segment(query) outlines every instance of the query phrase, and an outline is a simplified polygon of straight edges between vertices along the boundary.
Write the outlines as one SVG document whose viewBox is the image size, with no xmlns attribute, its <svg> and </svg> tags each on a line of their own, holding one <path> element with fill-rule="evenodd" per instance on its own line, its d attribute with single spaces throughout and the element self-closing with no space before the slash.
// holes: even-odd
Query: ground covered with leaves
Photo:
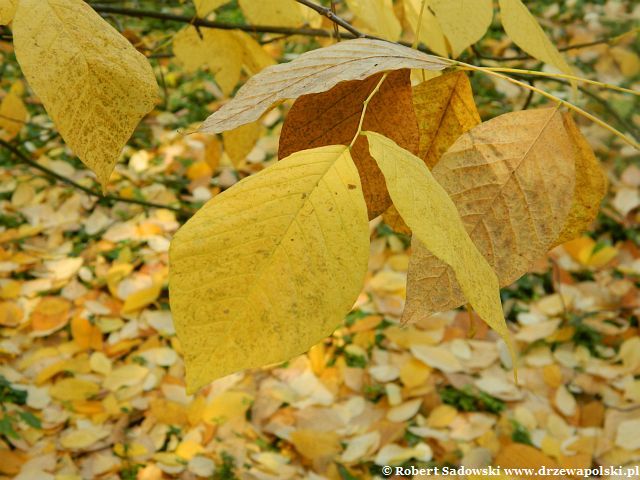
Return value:
<svg viewBox="0 0 640 480">
<path fill-rule="evenodd" d="M 162 478 L 267 479 L 353 479 L 382 477 L 382 465 L 446 466 L 567 467 L 637 465 L 640 458 L 640 156 L 594 124 L 580 124 L 606 170 L 610 190 L 591 233 L 556 248 L 515 284 L 502 290 L 502 301 L 519 352 L 518 385 L 509 371 L 511 360 L 504 343 L 479 320 L 463 309 L 442 313 L 409 325 L 402 324 L 410 239 L 377 218 L 371 222 L 371 255 L 365 288 L 342 328 L 307 353 L 284 364 L 224 377 L 194 395 L 186 395 L 181 347 L 173 328 L 167 289 L 169 243 L 176 230 L 195 209 L 242 178 L 276 161 L 279 133 L 287 104 L 274 110 L 247 129 L 218 137 L 186 133 L 224 101 L 222 92 L 209 73 L 186 74 L 162 54 L 153 64 L 164 88 L 163 105 L 141 124 L 110 181 L 109 193 L 127 199 L 181 207 L 166 209 L 95 198 L 17 162 L 5 149 L 0 156 L 0 478 L 72 480 L 82 478 L 158 480 Z M 577 2 L 569 12 L 553 2 L 539 2 L 539 14 L 558 37 L 573 45 L 619 35 L 640 19 L 640 10 L 622 2 Z M 66 150 L 37 101 L 27 102 L 30 119 L 19 131 L 16 144 L 52 172 L 92 189 L 95 178 Z M 583 75 L 638 89 L 640 76 L 637 38 L 568 52 Z M 511 85 L 473 74 L 472 82 L 482 119 L 544 102 Z M 582 100 L 617 127 L 632 132 L 640 129 L 639 105 L 616 94 L 600 93 Z M 491 33 L 474 54 L 476 61 L 519 54 L 499 33 Z M 1 87 L 4 95 L 23 90 L 10 46 L 0 42 L 3 57 Z M 307 39 L 269 42 L 265 47 L 273 57 L 289 58 L 317 44 Z M 568 97 L 567 86 L 554 80 L 535 85 Z M 141 41 L 131 29 L 131 41 Z"/>
</svg>

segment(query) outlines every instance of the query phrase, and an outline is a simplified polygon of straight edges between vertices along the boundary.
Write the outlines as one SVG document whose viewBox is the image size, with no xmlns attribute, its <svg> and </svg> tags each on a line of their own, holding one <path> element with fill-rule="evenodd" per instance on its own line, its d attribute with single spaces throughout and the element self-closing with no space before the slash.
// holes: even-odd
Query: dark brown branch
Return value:
<svg viewBox="0 0 640 480">
<path fill-rule="evenodd" d="M 356 37 L 367 38 L 376 38 L 365 34 L 361 32 L 355 28 L 349 23 L 334 13 L 331 8 L 328 8 L 317 4 L 309 0 L 295 0 L 299 3 L 315 11 L 321 15 L 327 18 L 335 24 L 343 28 L 352 34 Z"/>
<path fill-rule="evenodd" d="M 145 207 L 167 209 L 178 213 L 182 216 L 189 218 L 196 212 L 177 207 L 146 201 L 121 197 L 112 195 L 103 195 L 99 192 L 78 183 L 61 175 L 54 171 L 38 163 L 30 158 L 15 146 L 9 143 L 4 140 L 0 139 L 0 146 L 11 153 L 12 155 L 23 163 L 42 172 L 48 176 L 86 193 L 91 196 L 96 197 L 111 204 L 119 202 L 139 205 Z"/>
<path fill-rule="evenodd" d="M 124 8 L 98 4 L 91 4 L 92 8 L 97 12 L 107 14 L 123 15 L 136 18 L 152 18 L 160 20 L 177 22 L 189 24 L 198 27 L 213 28 L 227 30 L 239 29 L 246 32 L 257 33 L 271 33 L 289 35 L 297 35 L 319 37 L 333 37 L 333 33 L 324 29 L 304 28 L 293 28 L 277 26 L 267 26 L 245 25 L 214 21 L 207 20 L 188 16 L 143 10 Z M 347 38 L 355 38 L 363 35 L 349 34 L 342 34 Z"/>
</svg>

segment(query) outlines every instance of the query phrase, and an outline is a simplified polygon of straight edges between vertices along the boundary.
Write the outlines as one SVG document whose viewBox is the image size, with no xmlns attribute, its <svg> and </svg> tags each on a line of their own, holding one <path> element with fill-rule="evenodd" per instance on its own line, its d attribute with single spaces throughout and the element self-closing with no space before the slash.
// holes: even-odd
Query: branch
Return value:
<svg viewBox="0 0 640 480">
<path fill-rule="evenodd" d="M 323 29 L 305 28 L 294 28 L 275 26 L 244 25 L 224 22 L 212 21 L 195 17 L 151 11 L 117 7 L 97 4 L 91 4 L 92 8 L 97 12 L 101 13 L 123 15 L 136 18 L 152 18 L 160 20 L 177 22 L 189 24 L 198 27 L 213 28 L 227 30 L 231 30 L 235 29 L 253 33 L 271 33 L 289 35 L 297 35 L 317 37 L 325 37 L 329 38 L 333 37 L 334 33 Z M 343 34 L 345 38 L 355 38 L 363 34 L 358 35 L 353 34 Z"/>
<path fill-rule="evenodd" d="M 192 216 L 195 212 L 177 207 L 140 200 L 127 198 L 111 195 L 103 195 L 99 192 L 78 183 L 61 175 L 31 159 L 17 148 L 4 140 L 0 138 L 0 145 L 23 163 L 28 165 L 63 183 L 67 184 L 92 196 L 112 204 L 119 202 L 139 205 L 152 208 L 159 208 L 173 211 L 187 218 Z"/>
<path fill-rule="evenodd" d="M 331 8 L 328 8 L 314 3 L 308 0 L 295 0 L 299 3 L 315 11 L 321 15 L 327 18 L 336 25 L 340 26 L 352 34 L 356 37 L 367 38 L 376 38 L 367 35 L 361 32 L 355 28 L 349 23 L 334 13 Z"/>
</svg>

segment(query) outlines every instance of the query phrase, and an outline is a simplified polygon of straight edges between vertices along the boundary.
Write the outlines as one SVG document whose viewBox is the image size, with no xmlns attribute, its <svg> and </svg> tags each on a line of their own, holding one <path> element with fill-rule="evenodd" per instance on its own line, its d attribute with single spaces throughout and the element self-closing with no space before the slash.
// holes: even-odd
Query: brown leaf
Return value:
<svg viewBox="0 0 640 480">
<path fill-rule="evenodd" d="M 602 200 L 607 190 L 607 179 L 589 144 L 576 125 L 570 114 L 566 113 L 564 117 L 566 130 L 572 138 L 576 152 L 576 171 L 575 189 L 573 203 L 563 229 L 554 245 L 559 245 L 577 237 L 587 230 L 596 217 Z"/>
<path fill-rule="evenodd" d="M 275 103 L 285 99 L 294 99 L 304 95 L 326 91 L 342 81 L 361 80 L 380 72 L 408 68 L 432 70 L 442 70 L 452 63 L 394 43 L 368 39 L 356 39 L 339 43 L 303 54 L 292 62 L 271 66 L 251 78 L 237 93 L 235 97 L 207 119 L 201 127 L 201 131 L 209 133 L 219 133 L 256 120 Z"/>
<path fill-rule="evenodd" d="M 473 241 L 498 274 L 501 286 L 509 285 L 527 271 L 532 262 L 544 254 L 558 237 L 570 209 L 575 180 L 575 155 L 573 138 L 565 128 L 562 115 L 555 109 L 540 109 L 508 113 L 483 123 L 461 136 L 440 160 L 433 170 L 434 176 L 452 198 Z M 415 238 L 412 243 L 413 251 L 408 272 L 407 303 L 404 314 L 405 322 L 414 319 L 415 315 L 426 316 L 434 312 L 452 309 L 464 304 L 464 298 L 452 270 L 426 250 Z"/>
<path fill-rule="evenodd" d="M 470 83 L 465 72 L 455 72 L 437 77 L 420 84 L 413 89 L 413 100 L 420 131 L 420 142 L 419 157 L 423 159 L 430 169 L 436 165 L 440 158 L 455 141 L 462 134 L 479 124 L 481 120 L 474 101 Z"/>
<path fill-rule="evenodd" d="M 377 74 L 366 79 L 340 83 L 327 92 L 302 96 L 294 104 L 285 120 L 280 137 L 279 158 L 284 158 L 297 151 L 328 145 L 341 144 L 348 145 L 356 133 L 363 108 L 363 103 L 376 86 L 383 74 Z M 369 103 L 363 124 L 363 130 L 371 130 L 387 136 L 406 149 L 414 153 L 418 152 L 419 133 L 416 118 L 413 112 L 410 78 L 410 70 L 404 69 L 390 73 Z M 350 152 L 359 172 L 370 219 L 376 217 L 389 207 L 391 202 L 385 185 L 385 181 L 376 163 L 369 153 L 366 140 L 360 136 Z"/>
</svg>

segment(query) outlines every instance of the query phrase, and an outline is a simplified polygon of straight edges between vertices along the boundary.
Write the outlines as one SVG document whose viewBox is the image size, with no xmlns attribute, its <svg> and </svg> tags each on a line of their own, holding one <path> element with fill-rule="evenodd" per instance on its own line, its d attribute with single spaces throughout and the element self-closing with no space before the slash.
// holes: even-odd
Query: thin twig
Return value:
<svg viewBox="0 0 640 480">
<path fill-rule="evenodd" d="M 178 213 L 183 216 L 188 217 L 192 216 L 195 212 L 194 211 L 168 205 L 151 202 L 135 199 L 125 198 L 112 195 L 103 195 L 99 192 L 78 183 L 65 177 L 33 160 L 16 147 L 4 140 L 0 139 L 0 145 L 23 163 L 28 165 L 42 172 L 48 176 L 71 186 L 103 201 L 107 201 L 111 204 L 119 202 L 139 205 L 151 208 L 158 208 L 170 210 Z"/>
<path fill-rule="evenodd" d="M 352 34 L 356 37 L 366 38 L 374 38 L 365 34 L 354 27 L 349 23 L 337 15 L 329 8 L 322 6 L 308 0 L 295 0 L 299 3 L 309 8 L 326 17 L 335 24 L 340 26 Z"/>
<path fill-rule="evenodd" d="M 334 32 L 338 44 L 341 40 L 339 28 L 337 23 L 333 22 Z M 337 15 L 336 5 L 335 0 L 331 0 L 331 10 L 335 16 L 336 15 Z"/>
<path fill-rule="evenodd" d="M 184 23 L 199 27 L 211 28 L 227 30 L 233 30 L 235 29 L 255 33 L 272 33 L 290 35 L 297 35 L 319 37 L 332 37 L 334 33 L 323 29 L 305 28 L 294 28 L 275 26 L 244 25 L 224 22 L 213 21 L 184 15 L 180 15 L 144 10 L 116 7 L 106 5 L 92 4 L 92 8 L 97 12 L 101 13 L 122 15 L 137 18 L 152 18 L 160 20 Z M 349 34 L 344 34 L 345 38 L 355 38 L 363 35 Z"/>
</svg>

